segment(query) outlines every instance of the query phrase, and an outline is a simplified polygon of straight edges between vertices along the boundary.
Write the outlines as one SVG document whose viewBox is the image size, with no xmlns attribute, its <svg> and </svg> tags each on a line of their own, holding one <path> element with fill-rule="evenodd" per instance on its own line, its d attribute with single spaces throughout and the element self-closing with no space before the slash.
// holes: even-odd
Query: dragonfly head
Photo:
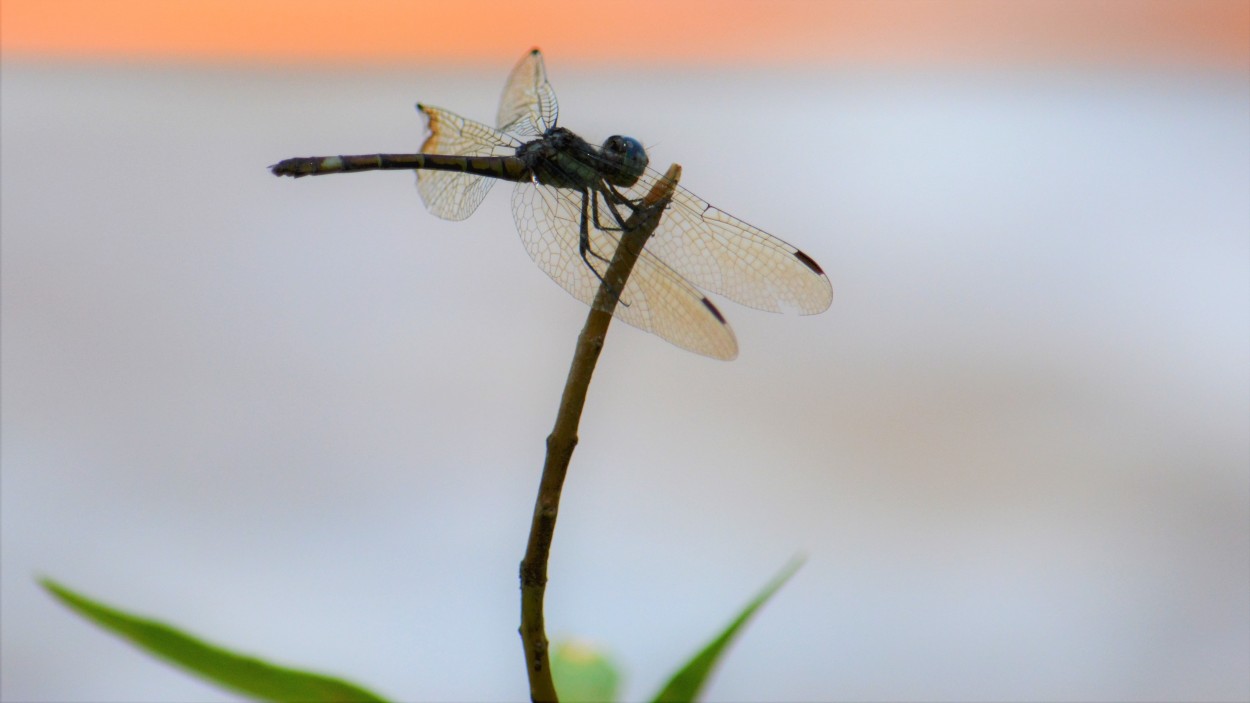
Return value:
<svg viewBox="0 0 1250 703">
<path fill-rule="evenodd" d="M 644 172 L 649 162 L 645 149 L 639 141 L 630 137 L 615 135 L 608 138 L 602 146 L 601 153 L 605 160 L 605 169 L 608 181 L 616 186 L 627 187 L 634 185 Z"/>
</svg>

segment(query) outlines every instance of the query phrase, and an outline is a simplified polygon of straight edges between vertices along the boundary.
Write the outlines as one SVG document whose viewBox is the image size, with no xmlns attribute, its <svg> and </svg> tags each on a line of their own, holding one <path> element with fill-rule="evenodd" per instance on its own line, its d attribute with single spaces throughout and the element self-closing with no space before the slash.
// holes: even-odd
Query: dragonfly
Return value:
<svg viewBox="0 0 1250 703">
<path fill-rule="evenodd" d="M 547 275 L 580 301 L 591 306 L 625 230 L 627 221 L 665 176 L 647 167 L 650 159 L 640 141 L 614 134 L 597 147 L 558 124 L 558 104 L 539 50 L 534 48 L 519 61 L 506 83 L 494 128 L 433 106 L 417 103 L 428 132 L 420 153 L 288 158 L 270 167 L 274 175 L 295 177 L 374 170 L 416 170 L 418 191 L 429 212 L 448 221 L 469 218 L 497 180 L 517 182 L 512 198 L 512 213 L 526 252 Z M 702 290 L 718 294 L 749 307 L 774 312 L 821 313 L 832 304 L 832 285 L 816 261 L 799 249 L 715 207 L 679 185 L 618 295 L 619 303 L 609 312 L 628 324 L 654 334 L 682 348 L 717 359 L 732 360 L 739 354 L 736 337 L 726 318 Z"/>
</svg>

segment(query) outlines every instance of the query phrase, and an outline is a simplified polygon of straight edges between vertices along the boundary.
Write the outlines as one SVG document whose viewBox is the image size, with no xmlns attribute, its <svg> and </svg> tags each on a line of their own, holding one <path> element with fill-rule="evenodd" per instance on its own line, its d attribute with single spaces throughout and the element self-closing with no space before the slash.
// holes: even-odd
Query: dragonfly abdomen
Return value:
<svg viewBox="0 0 1250 703">
<path fill-rule="evenodd" d="M 270 167 L 273 175 L 297 177 L 376 170 L 412 170 L 421 169 L 460 172 L 512 181 L 522 181 L 530 179 L 530 171 L 523 160 L 513 157 L 464 156 L 440 154 L 373 154 L 363 155 L 289 158 Z"/>
</svg>

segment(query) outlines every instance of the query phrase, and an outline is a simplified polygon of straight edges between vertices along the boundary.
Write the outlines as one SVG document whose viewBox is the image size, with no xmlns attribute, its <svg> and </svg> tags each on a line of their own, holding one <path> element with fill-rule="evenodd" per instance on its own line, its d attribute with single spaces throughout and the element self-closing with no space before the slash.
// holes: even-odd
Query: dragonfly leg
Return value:
<svg viewBox="0 0 1250 703">
<path fill-rule="evenodd" d="M 610 184 L 605 184 L 608 190 L 615 198 L 609 199 L 604 192 L 597 192 L 593 204 L 594 219 L 596 228 L 605 231 L 625 231 L 625 220 L 617 209 L 616 205 L 623 205 L 629 209 L 631 215 L 635 213 L 639 206 L 617 191 L 615 187 Z M 616 225 L 605 223 L 600 218 L 598 202 L 598 195 L 604 195 L 605 208 L 609 211 Z"/>
<path fill-rule="evenodd" d="M 610 259 L 603 256 L 594 250 L 589 241 L 589 222 L 591 218 L 588 215 L 588 199 L 594 212 L 595 227 L 600 229 L 598 221 L 598 211 L 597 198 L 593 198 L 587 190 L 582 190 L 582 202 L 579 238 L 579 252 L 584 262 L 599 276 L 598 272 L 587 258 L 588 254 L 604 263 L 610 263 Z"/>
<path fill-rule="evenodd" d="M 615 198 L 617 203 L 623 204 L 629 208 L 631 214 L 635 214 L 641 205 L 620 192 L 615 186 L 610 183 L 605 183 L 608 190 L 612 193 Z M 621 225 L 624 226 L 622 221 Z"/>
<path fill-rule="evenodd" d="M 587 190 L 581 190 L 582 200 L 579 230 L 579 253 L 583 261 L 599 280 L 603 282 L 602 275 L 587 256 L 591 256 L 606 264 L 609 260 L 595 252 L 590 245 L 589 236 L 588 195 Z"/>
<path fill-rule="evenodd" d="M 623 205 L 629 209 L 631 215 L 637 212 L 639 205 L 631 201 L 619 192 L 610 184 L 605 184 L 615 199 L 608 198 L 605 191 L 596 190 L 593 198 L 592 205 L 595 227 L 602 231 L 610 231 L 623 232 L 627 229 L 624 218 L 618 210 L 616 205 Z M 615 222 L 615 226 L 603 223 L 600 217 L 598 202 L 601 195 L 604 199 L 604 207 L 611 215 Z M 629 303 L 622 298 L 618 303 L 629 308 Z"/>
<path fill-rule="evenodd" d="M 612 289 L 612 285 L 606 282 L 603 276 L 587 256 L 593 257 L 604 264 L 610 264 L 610 260 L 594 250 L 590 244 L 589 235 L 589 230 L 591 218 L 588 209 L 593 209 L 595 225 L 599 229 L 598 203 L 597 193 L 594 197 L 590 192 L 583 188 L 579 235 L 579 253 L 583 261 L 601 283 Z M 620 297 L 623 291 L 614 291 L 618 297 L 618 304 L 628 307 L 629 303 Z"/>
</svg>

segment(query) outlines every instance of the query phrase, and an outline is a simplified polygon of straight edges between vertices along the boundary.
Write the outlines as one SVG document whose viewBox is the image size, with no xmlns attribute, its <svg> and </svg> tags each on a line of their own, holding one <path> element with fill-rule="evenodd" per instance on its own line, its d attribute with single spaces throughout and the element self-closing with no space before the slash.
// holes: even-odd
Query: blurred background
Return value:
<svg viewBox="0 0 1250 703">
<path fill-rule="evenodd" d="M 821 263 L 835 285 L 833 308 L 818 317 L 783 317 L 723 304 L 742 347 L 732 364 L 700 358 L 622 324 L 614 327 L 591 388 L 554 545 L 548 594 L 548 633 L 603 645 L 624 667 L 628 700 L 646 698 L 796 552 L 810 560 L 733 646 L 707 700 L 1244 700 L 1250 697 L 1250 5 L 1243 2 L 895 2 L 395 3 L 7 0 L 0 11 L 0 214 L 2 283 L 0 497 L 0 697 L 7 701 L 233 701 L 233 697 L 148 658 L 60 608 L 34 584 L 40 575 L 243 651 L 353 679 L 397 700 L 525 700 L 516 581 L 545 444 L 585 309 L 534 267 L 517 240 L 504 183 L 467 222 L 444 222 L 425 212 L 408 173 L 372 173 L 295 181 L 274 179 L 264 167 L 288 156 L 416 150 L 423 138 L 418 99 L 490 123 L 507 72 L 530 46 L 542 46 L 564 124 L 594 142 L 617 132 L 641 138 L 657 167 L 684 165 L 683 186 L 800 247 Z"/>
</svg>

